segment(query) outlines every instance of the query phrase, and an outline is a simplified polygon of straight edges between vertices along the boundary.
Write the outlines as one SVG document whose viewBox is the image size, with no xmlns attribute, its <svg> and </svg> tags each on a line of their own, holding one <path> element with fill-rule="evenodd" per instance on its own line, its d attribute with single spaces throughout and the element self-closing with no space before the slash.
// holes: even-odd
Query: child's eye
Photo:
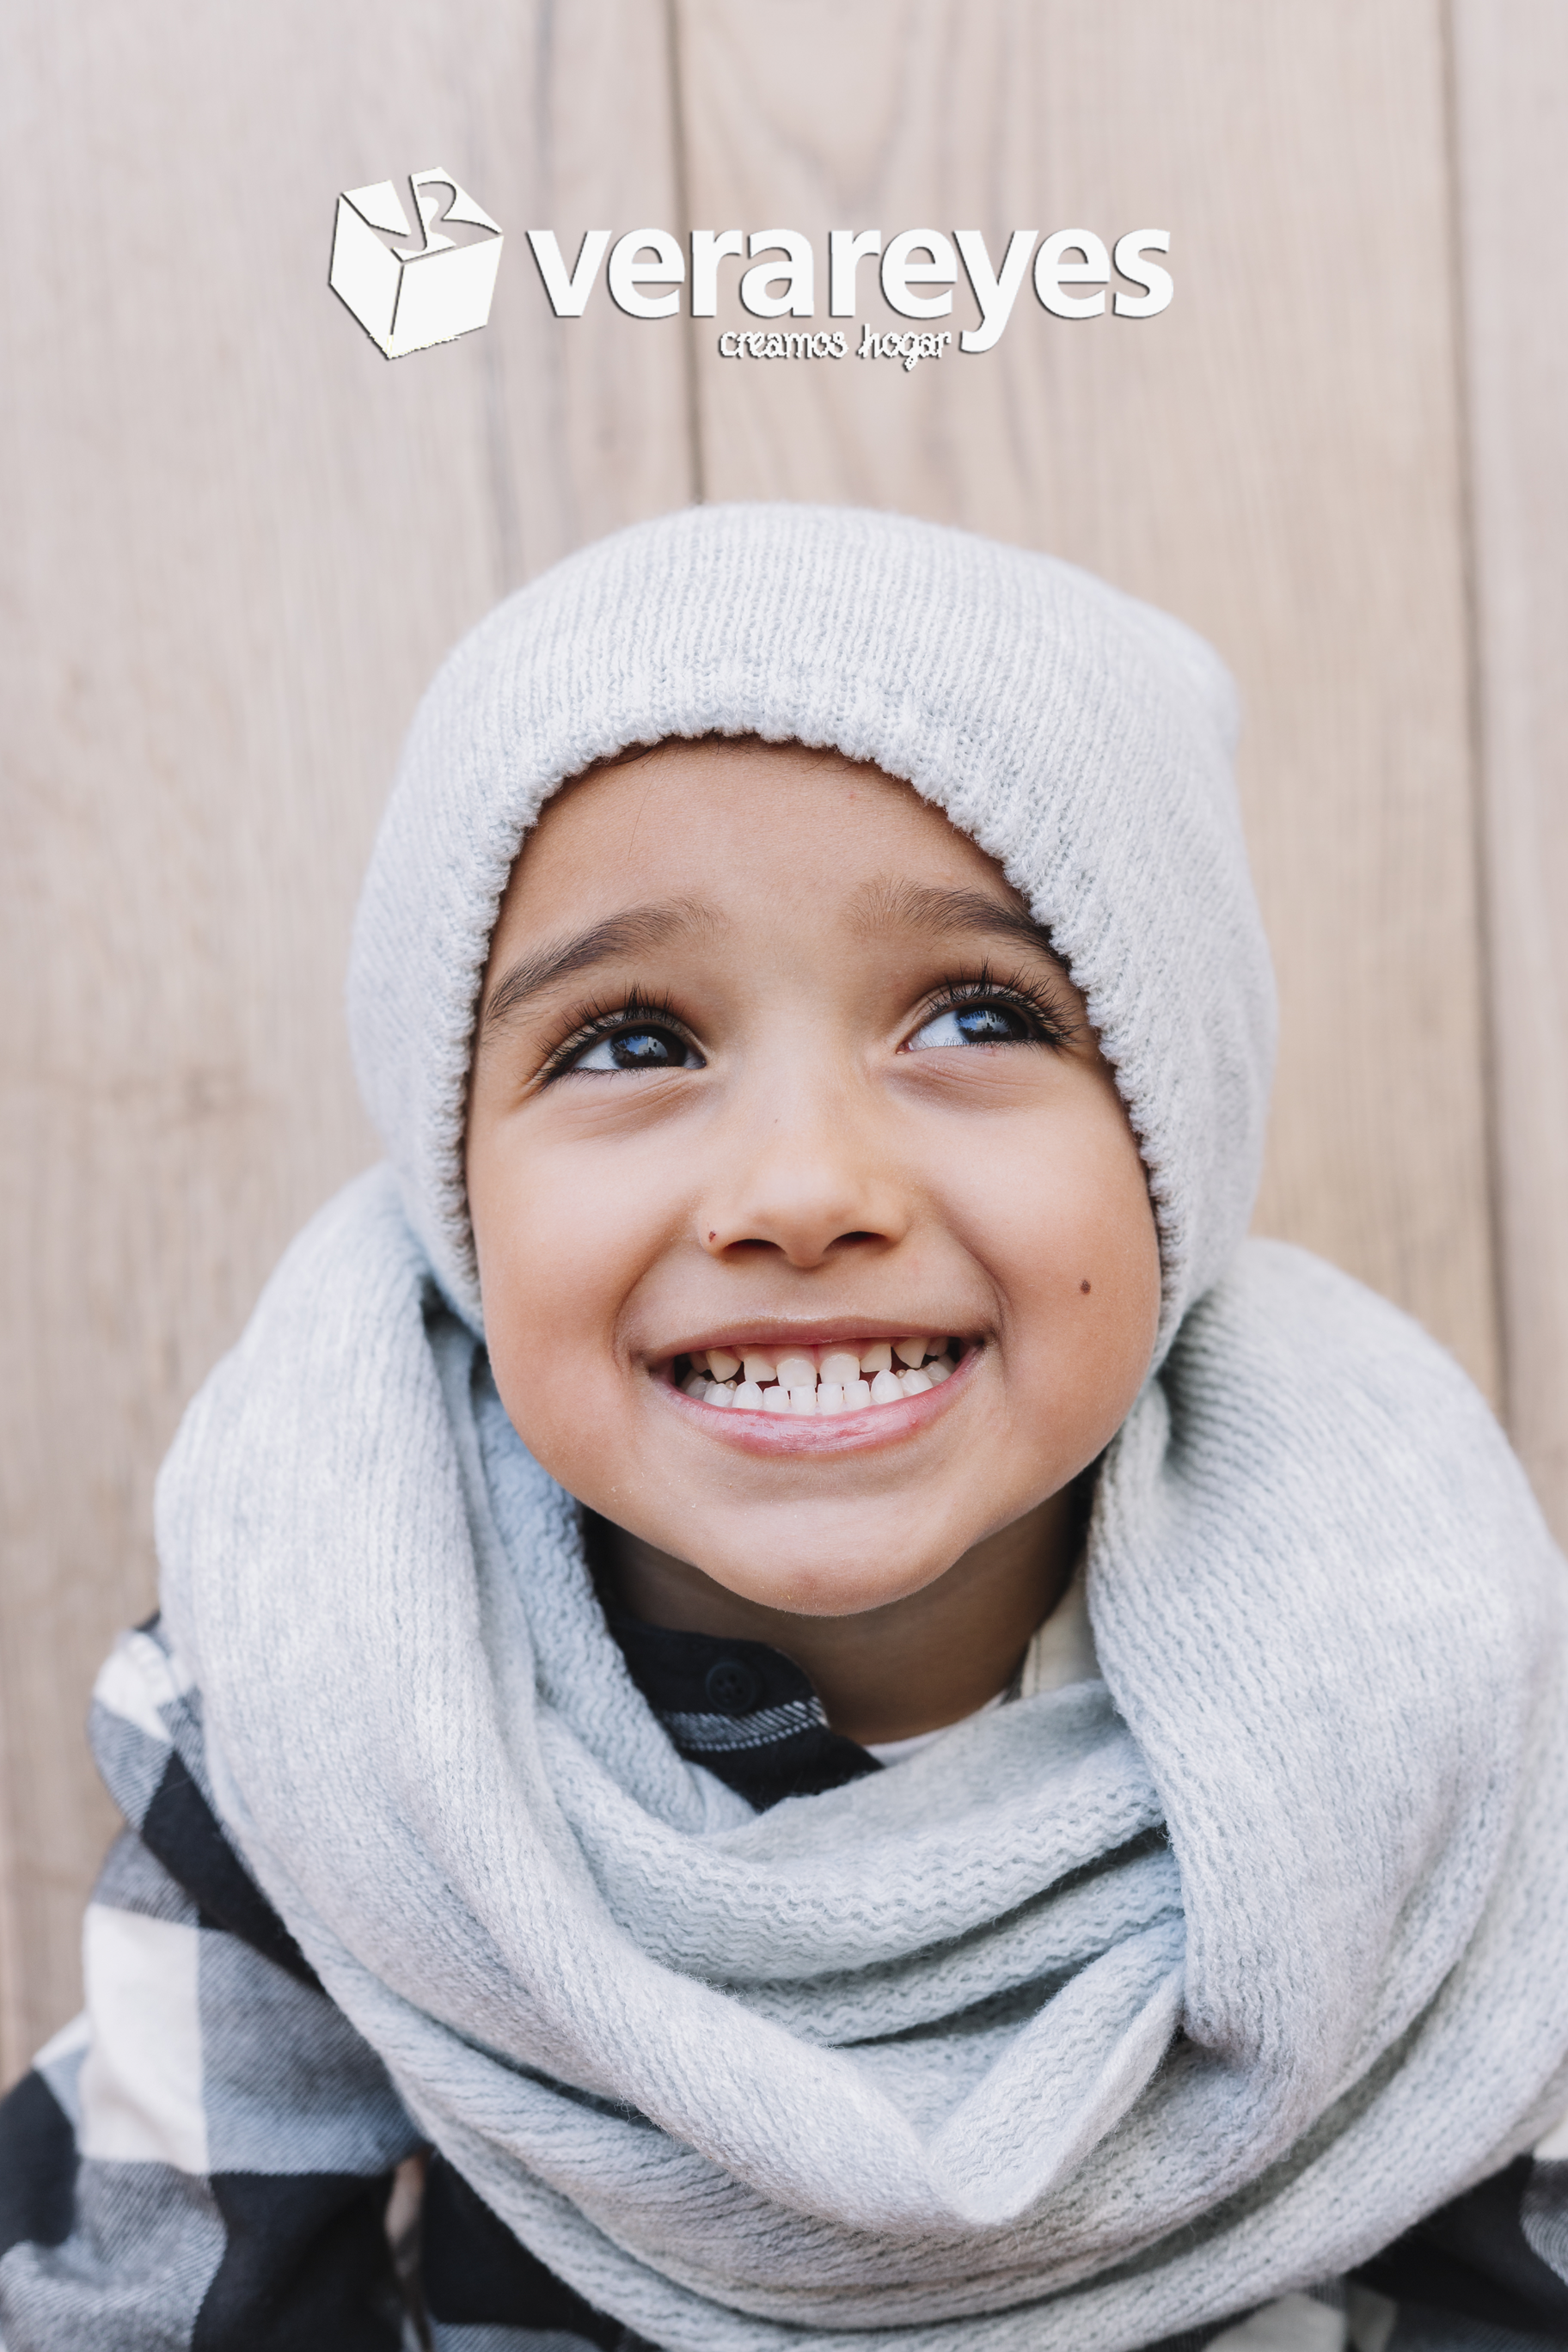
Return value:
<svg viewBox="0 0 1568 2352">
<path fill-rule="evenodd" d="M 1024 1007 L 990 998 L 983 1002 L 946 1006 L 929 1018 L 909 1041 L 911 1050 L 965 1045 L 990 1045 L 1038 1041 L 1042 1034 L 1039 1023 Z"/>
<path fill-rule="evenodd" d="M 684 1037 L 668 1027 L 645 1024 L 626 1027 L 603 1036 L 572 1055 L 563 1067 L 577 1072 L 659 1071 L 700 1066 L 700 1057 Z"/>
</svg>

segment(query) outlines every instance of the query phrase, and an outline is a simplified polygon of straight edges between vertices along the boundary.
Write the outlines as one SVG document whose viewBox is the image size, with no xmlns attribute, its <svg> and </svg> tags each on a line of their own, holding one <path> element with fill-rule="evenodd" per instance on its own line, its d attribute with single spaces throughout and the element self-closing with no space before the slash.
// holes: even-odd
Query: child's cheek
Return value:
<svg viewBox="0 0 1568 2352">
<path fill-rule="evenodd" d="M 1118 1391 L 1126 1383 L 1126 1365 L 1135 1363 L 1134 1393 L 1152 1352 L 1158 1327 L 1161 1273 L 1157 1234 L 1141 1157 L 1108 1073 L 1103 1083 L 1082 1084 L 1033 1121 L 1020 1120 L 1010 1136 L 994 1129 L 949 1192 L 964 1244 L 988 1268 L 1002 1308 L 1003 1342 L 1021 1375 L 1029 1364 L 1054 1387 L 1083 1381 Z"/>
<path fill-rule="evenodd" d="M 489 1357 L 502 1399 L 519 1433 L 547 1469 L 584 1444 L 605 1445 L 626 1404 L 618 1337 L 628 1300 L 657 1246 L 658 1224 L 648 1187 L 637 1187 L 620 1165 L 603 1166 L 600 1156 L 540 1148 L 509 1150 L 482 1167 L 470 1159 L 470 1202 Z"/>
</svg>

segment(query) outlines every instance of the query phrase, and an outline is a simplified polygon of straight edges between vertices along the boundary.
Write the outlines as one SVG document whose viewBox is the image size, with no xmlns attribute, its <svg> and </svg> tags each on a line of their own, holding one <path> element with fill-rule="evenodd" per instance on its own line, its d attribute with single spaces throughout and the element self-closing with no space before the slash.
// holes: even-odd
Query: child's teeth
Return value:
<svg viewBox="0 0 1568 2352">
<path fill-rule="evenodd" d="M 705 1372 L 710 1369 L 710 1357 L 706 1351 L 699 1349 L 691 1351 L 689 1359 L 692 1369 L 697 1371 Z"/>
<path fill-rule="evenodd" d="M 687 1394 L 720 1407 L 803 1416 L 844 1414 L 915 1396 L 950 1379 L 957 1367 L 951 1354 L 931 1352 L 922 1367 L 921 1359 L 943 1343 L 911 1337 L 893 1342 L 874 1342 L 859 1359 L 850 1350 L 837 1348 L 823 1355 L 820 1375 L 809 1356 L 747 1354 L 743 1360 L 745 1377 L 738 1382 L 732 1375 L 742 1368 L 742 1359 L 722 1349 L 704 1352 L 711 1379 L 697 1369 L 698 1354 L 691 1355 L 693 1369 L 679 1384 Z M 900 1367 L 893 1368 L 895 1351 Z"/>
</svg>

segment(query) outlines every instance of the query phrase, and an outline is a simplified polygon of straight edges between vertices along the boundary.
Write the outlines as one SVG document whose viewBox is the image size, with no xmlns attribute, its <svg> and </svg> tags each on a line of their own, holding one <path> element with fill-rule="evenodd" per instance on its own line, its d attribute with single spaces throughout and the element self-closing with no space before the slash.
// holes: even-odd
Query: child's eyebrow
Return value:
<svg viewBox="0 0 1568 2352">
<path fill-rule="evenodd" d="M 868 885 L 859 897 L 858 919 L 863 929 L 873 933 L 901 929 L 957 931 L 1016 940 L 1067 971 L 1066 963 L 1053 945 L 1048 929 L 1036 921 L 1023 906 L 1009 907 L 982 890 L 922 885 L 889 877 Z"/>
<path fill-rule="evenodd" d="M 666 905 L 653 904 L 622 910 L 567 939 L 542 948 L 514 962 L 491 992 L 480 1017 L 485 1026 L 502 1021 L 529 998 L 564 978 L 616 957 L 645 951 L 675 937 L 712 927 L 715 918 L 710 911 L 687 900 Z"/>
</svg>

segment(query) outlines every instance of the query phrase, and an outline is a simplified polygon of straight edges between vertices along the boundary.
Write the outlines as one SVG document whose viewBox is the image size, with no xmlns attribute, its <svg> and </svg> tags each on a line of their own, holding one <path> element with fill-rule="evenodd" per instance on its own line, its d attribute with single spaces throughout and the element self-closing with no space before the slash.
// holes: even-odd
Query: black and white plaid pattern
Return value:
<svg viewBox="0 0 1568 2352">
<path fill-rule="evenodd" d="M 86 2012 L 49 2043 L 0 2108 L 0 2352 L 637 2352 L 637 2340 L 554 2278 L 439 2158 L 429 2160 L 377 2057 L 330 2001 L 221 1830 L 205 1778 L 199 1696 L 183 1679 L 155 1624 L 122 1639 L 98 1682 L 91 1725 L 96 1755 L 129 1826 L 111 1849 L 86 1916 Z M 1359 2277 L 1287 2296 L 1249 2316 L 1171 2340 L 1157 2352 L 1522 2352 L 1568 2344 L 1568 2127 L 1385 2250 Z M 878 1768 L 830 1730 L 809 1683 L 776 1652 L 617 1622 L 630 1665 L 679 1746 L 711 1766 L 721 1759 L 757 1805 Z M 400 2280 L 387 2222 L 398 2168 L 403 2184 L 422 2183 L 408 2277 Z M 689 1704 L 716 1691 L 728 1706 Z"/>
<path fill-rule="evenodd" d="M 85 1917 L 83 1948 L 86 2012 L 48 2045 L 0 2115 L 0 2173 L 29 2176 L 35 2210 L 6 2215 L 9 2247 L 0 2266 L 0 2323 L 8 2352 L 28 2345 L 91 2347 L 328 2342 L 398 2345 L 404 2323 L 383 2226 L 391 2172 L 419 2143 L 378 2059 L 326 1997 L 218 1828 L 205 1786 L 198 1704 L 153 1630 L 125 1636 L 99 1679 L 91 1727 L 100 1768 L 130 1825 L 111 1849 Z"/>
<path fill-rule="evenodd" d="M 671 1710 L 660 1718 L 681 1752 L 699 1757 L 775 1746 L 780 1740 L 827 1728 L 827 1719 L 819 1700 L 792 1700 L 774 1706 L 761 1707 L 737 1717 L 713 1713 Z"/>
</svg>

